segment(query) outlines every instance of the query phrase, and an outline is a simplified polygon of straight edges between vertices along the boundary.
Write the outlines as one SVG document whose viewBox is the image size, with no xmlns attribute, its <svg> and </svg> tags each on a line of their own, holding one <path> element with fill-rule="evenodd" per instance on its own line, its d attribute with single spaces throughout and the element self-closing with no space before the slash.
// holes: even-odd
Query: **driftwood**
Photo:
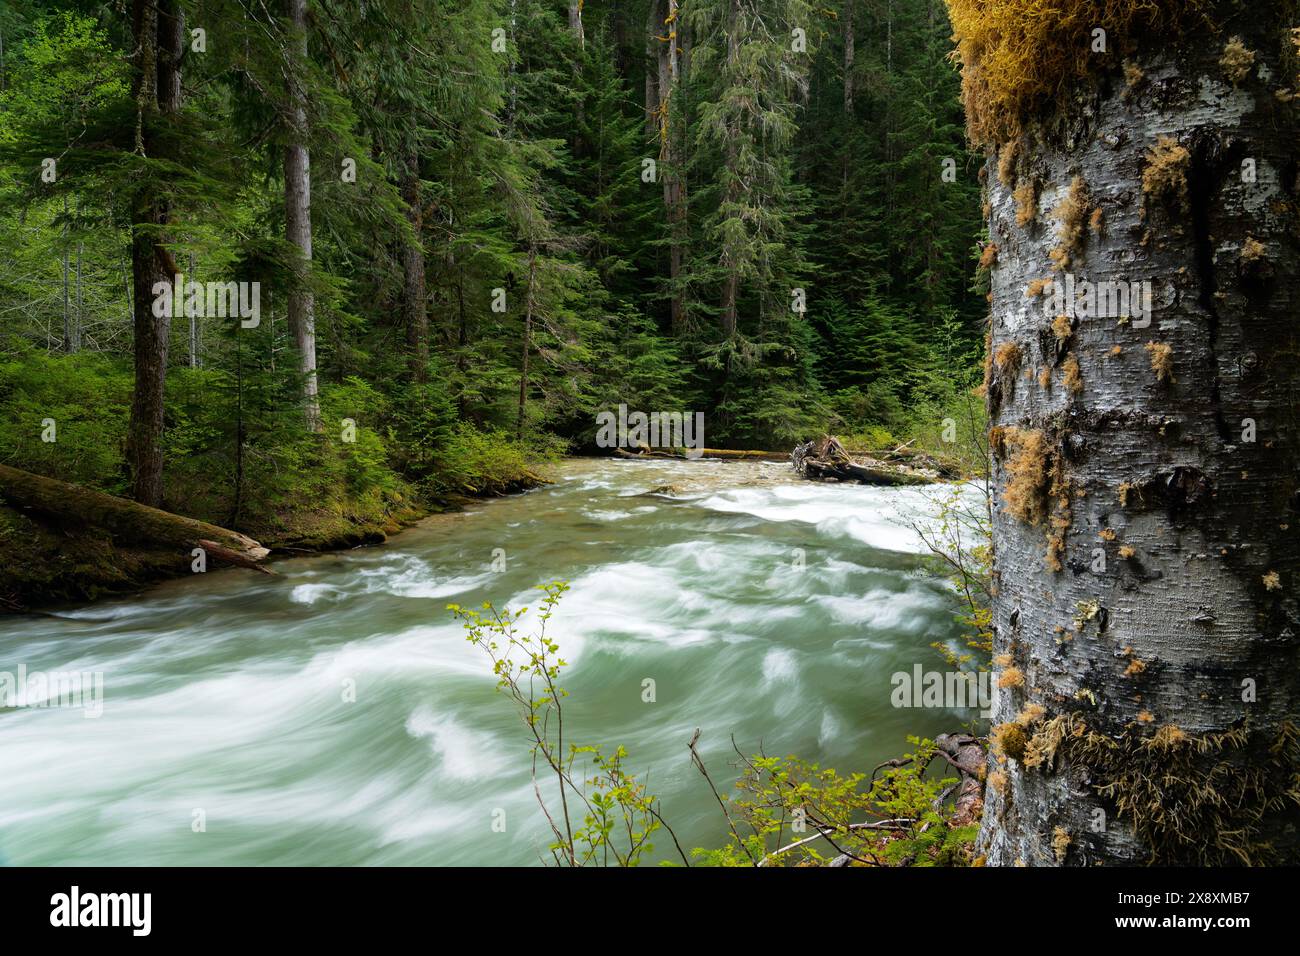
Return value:
<svg viewBox="0 0 1300 956">
<path fill-rule="evenodd" d="M 936 470 L 867 458 L 855 459 L 836 438 L 827 436 L 795 447 L 790 457 L 794 470 L 806 479 L 848 481 L 877 485 L 922 485 L 941 480 L 941 475 Z"/>
<path fill-rule="evenodd" d="M 900 464 L 933 471 L 945 479 L 956 480 L 967 476 L 969 469 L 960 462 L 952 458 L 918 450 L 911 448 L 909 442 L 887 449 L 864 449 L 846 448 L 847 453 L 854 458 L 869 458 L 892 464 Z"/>
<path fill-rule="evenodd" d="M 269 549 L 241 533 L 73 484 L 0 465 L 0 497 L 14 507 L 38 512 L 64 525 L 90 526 L 109 532 L 115 540 L 123 543 L 175 549 L 188 552 L 194 548 L 203 548 L 209 556 L 223 562 L 268 573 L 274 573 L 259 564 L 269 553 Z"/>
<path fill-rule="evenodd" d="M 982 776 L 986 759 L 986 752 L 979 738 L 966 734 L 942 734 L 935 738 L 935 744 L 939 754 L 961 774 L 954 802 L 954 813 L 952 823 L 958 826 L 967 825 L 978 820 L 982 812 L 984 784 Z"/>
</svg>

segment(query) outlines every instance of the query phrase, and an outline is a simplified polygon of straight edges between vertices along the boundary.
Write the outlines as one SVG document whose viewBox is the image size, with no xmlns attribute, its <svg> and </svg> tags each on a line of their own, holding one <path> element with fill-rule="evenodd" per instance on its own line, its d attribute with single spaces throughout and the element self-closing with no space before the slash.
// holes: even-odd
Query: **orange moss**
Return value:
<svg viewBox="0 0 1300 956">
<path fill-rule="evenodd" d="M 1042 523 L 1047 513 L 1047 489 L 1049 481 L 1049 447 L 1043 431 L 1008 427 L 1003 430 L 1002 443 L 1012 450 L 1006 465 L 1008 479 L 1003 495 L 1006 513 L 1028 524 L 1037 525 Z"/>
<path fill-rule="evenodd" d="M 1146 166 L 1143 172 L 1143 192 L 1154 200 L 1175 200 L 1180 208 L 1186 208 L 1188 195 L 1187 174 L 1190 163 L 1190 152 L 1171 136 L 1159 136 L 1156 145 L 1146 155 Z"/>
<path fill-rule="evenodd" d="M 998 164 L 998 178 L 1005 186 L 1010 187 L 1014 186 L 1016 160 L 1019 152 L 1019 141 L 1014 139 L 1004 145 L 999 153 Z"/>
<path fill-rule="evenodd" d="M 1035 703 L 1028 703 L 1017 716 L 1015 722 L 1022 727 L 1027 727 L 1042 719 L 1046 712 L 1045 708 L 1041 704 Z"/>
<path fill-rule="evenodd" d="M 1082 381 L 1079 364 L 1075 355 L 1069 354 L 1062 364 L 1063 382 L 1067 389 L 1074 394 L 1082 392 Z"/>
<path fill-rule="evenodd" d="M 962 70 L 962 95 L 971 139 L 977 143 L 1000 144 L 1013 139 L 1033 115 L 1046 112 L 1070 100 L 1063 94 L 1071 86 L 1114 62 L 1112 57 L 1092 51 L 1093 30 L 1100 27 L 1112 41 L 1148 33 L 1163 37 L 1167 43 L 1170 35 L 1208 25 L 1209 0 L 1073 0 L 1067 3 L 1051 0 L 946 0 Z"/>
<path fill-rule="evenodd" d="M 1007 688 L 1022 687 L 1026 681 L 1023 672 L 1018 668 L 1013 666 L 1005 669 L 999 677 L 996 684 L 1000 688 Z"/>
<path fill-rule="evenodd" d="M 1173 370 L 1172 347 L 1165 343 L 1150 341 L 1144 346 L 1150 355 L 1151 366 L 1156 376 L 1158 382 L 1174 382 Z"/>
<path fill-rule="evenodd" d="M 1254 66 L 1255 60 L 1255 53 L 1247 48 L 1240 36 L 1233 36 L 1226 43 L 1219 61 L 1219 64 L 1225 75 L 1235 86 L 1241 84 L 1250 73 Z"/>
<path fill-rule="evenodd" d="M 1068 849 L 1072 842 L 1069 832 L 1059 826 L 1054 828 L 1052 842 L 1053 853 L 1058 864 L 1064 863 L 1068 853 Z"/>
<path fill-rule="evenodd" d="M 1242 262 L 1248 265 L 1253 265 L 1265 259 L 1267 251 L 1265 245 L 1261 242 L 1249 236 L 1244 241 L 1240 253 L 1240 258 Z"/>
<path fill-rule="evenodd" d="M 1022 760 L 1030 737 L 1024 728 L 1015 723 L 1004 723 L 993 727 L 990 733 L 990 743 L 995 752 L 1017 760 Z M 994 771 L 990 776 L 990 781 L 996 775 L 999 771 Z"/>
<path fill-rule="evenodd" d="M 1026 226 L 1037 218 L 1038 186 L 1035 181 L 1030 180 L 1023 183 L 1014 190 L 1012 196 L 1016 206 L 1015 218 L 1017 225 Z"/>
<path fill-rule="evenodd" d="M 995 770 L 988 774 L 987 784 L 999 795 L 1004 797 L 1008 786 L 1008 778 L 1006 773 L 1001 770 Z M 979 860 L 983 861 L 986 857 L 980 857 Z M 979 865 L 983 865 L 982 861 Z"/>
<path fill-rule="evenodd" d="M 1018 371 L 1022 356 L 1022 351 L 1018 343 L 1012 342 L 1005 342 L 999 345 L 994 355 L 994 363 L 998 370 L 1009 376 L 1013 375 Z"/>
<path fill-rule="evenodd" d="M 1075 257 L 1081 252 L 1086 236 L 1087 223 L 1091 210 L 1087 189 L 1082 177 L 1075 175 L 1066 195 L 1054 209 L 1053 214 L 1059 221 L 1057 232 L 1059 243 L 1049 254 L 1055 268 L 1059 271 L 1069 269 Z"/>
</svg>

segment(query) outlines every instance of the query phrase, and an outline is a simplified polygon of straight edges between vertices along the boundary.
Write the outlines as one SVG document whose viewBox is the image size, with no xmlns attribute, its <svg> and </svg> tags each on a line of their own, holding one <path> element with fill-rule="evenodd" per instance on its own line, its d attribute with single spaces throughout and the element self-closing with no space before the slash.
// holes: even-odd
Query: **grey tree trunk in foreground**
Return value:
<svg viewBox="0 0 1300 956">
<path fill-rule="evenodd" d="M 1300 861 L 1297 713 L 1300 709 L 1300 240 L 1297 105 L 1276 94 L 1298 87 L 1280 2 L 1263 2 L 1224 33 L 1148 40 L 1068 104 L 1049 132 L 1037 125 L 1001 149 L 989 167 L 990 239 L 995 245 L 988 391 L 995 484 L 995 719 L 980 848 L 990 866 Z M 1123 283 L 1089 304 L 1084 283 Z M 1051 297 L 1072 278 L 1077 305 Z M 1151 284 L 1149 325 L 1138 284 Z"/>
</svg>

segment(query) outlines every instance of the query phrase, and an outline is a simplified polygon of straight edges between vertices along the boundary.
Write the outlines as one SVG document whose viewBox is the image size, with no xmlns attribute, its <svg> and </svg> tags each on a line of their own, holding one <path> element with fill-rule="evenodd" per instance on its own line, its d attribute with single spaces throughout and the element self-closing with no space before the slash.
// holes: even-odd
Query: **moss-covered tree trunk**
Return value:
<svg viewBox="0 0 1300 956">
<path fill-rule="evenodd" d="M 1091 50 L 1093 75 L 999 141 L 987 172 L 993 265 L 988 389 L 995 484 L 995 667 L 998 687 L 981 847 L 989 865 L 1079 865 L 1163 862 L 1300 862 L 1297 714 L 1300 710 L 1300 220 L 1296 67 L 1290 3 L 1266 0 L 1214 26 L 1197 25 L 1177 38 L 1151 31 L 1106 36 L 1106 51 Z"/>
</svg>

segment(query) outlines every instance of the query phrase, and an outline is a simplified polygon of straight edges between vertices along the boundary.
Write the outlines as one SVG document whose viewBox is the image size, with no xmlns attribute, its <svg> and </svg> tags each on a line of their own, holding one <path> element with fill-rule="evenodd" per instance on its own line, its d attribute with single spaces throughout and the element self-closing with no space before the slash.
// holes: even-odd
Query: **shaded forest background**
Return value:
<svg viewBox="0 0 1300 956">
<path fill-rule="evenodd" d="M 827 430 L 860 446 L 936 440 L 945 417 L 965 422 L 982 355 L 986 289 L 979 287 L 979 158 L 968 152 L 942 0 L 846 0 L 829 9 L 796 0 L 454 0 L 312 0 L 294 24 L 295 0 L 159 3 L 182 16 L 179 107 L 150 121 L 152 150 L 141 150 L 131 3 L 5 1 L 0 19 L 0 462 L 122 494 L 132 492 L 133 235 L 153 235 L 188 281 L 261 283 L 261 323 L 179 314 L 169 323 L 161 441 L 162 505 L 279 541 L 302 541 L 387 517 L 423 496 L 511 488 L 539 456 L 594 450 L 595 413 L 616 407 L 705 412 L 708 446 L 782 449 Z M 286 224 L 286 165 L 295 147 L 310 155 L 310 261 Z M 314 320 L 316 398 L 293 332 L 305 302 Z M 155 234 L 142 231 L 140 209 L 166 211 Z"/>
</svg>

